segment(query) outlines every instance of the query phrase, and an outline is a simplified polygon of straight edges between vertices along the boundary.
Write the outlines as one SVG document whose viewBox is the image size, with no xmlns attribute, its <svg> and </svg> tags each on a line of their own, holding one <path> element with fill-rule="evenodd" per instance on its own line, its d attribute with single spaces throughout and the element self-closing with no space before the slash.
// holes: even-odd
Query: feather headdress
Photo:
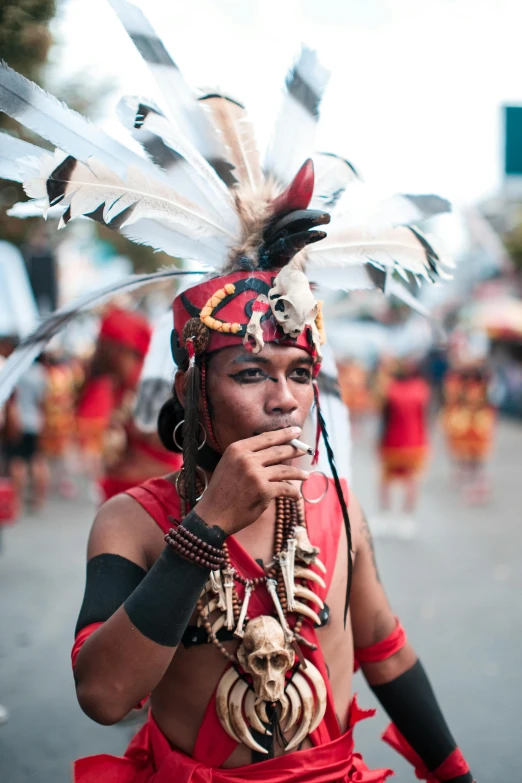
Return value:
<svg viewBox="0 0 522 783">
<path fill-rule="evenodd" d="M 447 265 L 417 226 L 422 220 L 449 209 L 449 203 L 437 197 L 378 195 L 361 183 L 353 166 L 340 156 L 313 151 L 321 101 L 330 76 L 312 51 L 304 47 L 287 76 L 281 107 L 264 160 L 259 154 L 253 128 L 242 104 L 219 91 L 196 96 L 140 8 L 125 0 L 108 0 L 161 90 L 161 107 L 129 97 L 120 102 L 118 116 L 142 147 L 142 155 L 116 140 L 4 64 L 0 65 L 0 109 L 58 147 L 54 155 L 2 132 L 0 139 L 0 177 L 22 182 L 32 202 L 15 205 L 10 214 L 25 216 L 32 214 L 59 215 L 59 228 L 79 217 L 90 217 L 122 232 L 126 237 L 174 256 L 197 259 L 216 275 L 248 270 L 277 270 L 294 258 L 295 268 L 304 269 L 312 282 L 341 290 L 378 287 L 417 306 L 416 300 L 398 278 L 433 281 L 446 275 Z M 89 297 L 48 322 L 31 342 L 20 347 L 2 376 L 0 400 L 19 376 L 13 367 L 25 367 L 30 356 L 68 322 L 76 313 L 97 303 L 96 297 Z M 321 228 L 328 224 L 328 237 Z"/>
</svg>

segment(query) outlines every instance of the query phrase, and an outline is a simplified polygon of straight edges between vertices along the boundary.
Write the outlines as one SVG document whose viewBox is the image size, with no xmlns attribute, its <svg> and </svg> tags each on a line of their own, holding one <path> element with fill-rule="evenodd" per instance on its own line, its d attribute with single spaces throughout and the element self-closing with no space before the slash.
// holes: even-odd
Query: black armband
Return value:
<svg viewBox="0 0 522 783">
<path fill-rule="evenodd" d="M 374 693 L 399 731 L 423 761 L 429 771 L 433 772 L 456 750 L 457 746 L 443 716 L 430 683 L 421 663 L 417 661 L 413 667 L 390 682 L 382 685 L 371 686 Z M 471 773 L 465 771 L 452 779 L 453 783 L 473 783 Z"/>
<path fill-rule="evenodd" d="M 92 558 L 87 562 L 86 584 L 84 596 L 75 631 L 75 636 L 84 628 L 92 623 L 105 622 L 119 608 L 148 573 L 137 564 L 117 554 L 103 553 Z"/>
<path fill-rule="evenodd" d="M 209 571 L 197 564 L 183 558 L 173 550 L 167 546 L 147 575 L 124 603 L 124 608 L 132 624 L 145 636 L 155 643 L 175 648 L 179 643 L 209 575 Z M 218 527 L 210 527 L 192 510 L 184 520 L 183 526 L 207 543 L 216 548 L 221 548 L 227 535 Z"/>
</svg>

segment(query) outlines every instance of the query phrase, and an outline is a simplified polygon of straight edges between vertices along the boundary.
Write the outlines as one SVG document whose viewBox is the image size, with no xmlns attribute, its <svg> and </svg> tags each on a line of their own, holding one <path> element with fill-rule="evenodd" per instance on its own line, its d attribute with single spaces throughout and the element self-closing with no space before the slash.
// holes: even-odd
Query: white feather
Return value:
<svg viewBox="0 0 522 783">
<path fill-rule="evenodd" d="M 21 183 L 27 178 L 34 174 L 38 173 L 40 166 L 39 160 L 44 152 L 41 148 L 6 133 L 0 133 L 0 178 Z"/>
<path fill-rule="evenodd" d="M 170 118 L 176 121 L 182 133 L 200 152 L 206 160 L 214 160 L 221 157 L 221 149 L 211 125 L 195 98 L 194 94 L 148 19 L 136 5 L 125 0 L 109 0 L 110 4 L 136 47 L 146 63 L 161 92 L 163 99 L 162 107 Z"/>
<path fill-rule="evenodd" d="M 35 331 L 21 342 L 17 348 L 5 362 L 0 373 L 0 406 L 8 399 L 20 378 L 53 337 L 61 332 L 75 317 L 92 310 L 110 299 L 117 294 L 134 291 L 148 284 L 159 282 L 175 277 L 194 274 L 201 275 L 199 271 L 193 272 L 170 268 L 153 274 L 139 275 L 131 275 L 123 280 L 80 298 L 53 313 L 50 317 L 43 321 Z"/>
<path fill-rule="evenodd" d="M 232 198 L 226 186 L 198 151 L 181 133 L 179 128 L 173 123 L 156 113 L 150 112 L 145 119 L 142 128 L 158 136 L 173 150 L 180 155 L 186 163 L 182 168 L 184 177 L 189 178 L 191 183 L 205 198 L 207 202 L 214 205 L 214 210 L 230 231 L 238 232 L 239 228 L 239 222 Z"/>
<path fill-rule="evenodd" d="M 429 279 L 428 271 L 429 267 L 424 247 L 414 234 L 407 228 L 401 226 L 375 235 L 371 230 L 356 228 L 344 229 L 336 233 L 332 224 L 332 230 L 325 239 L 307 249 L 307 256 L 310 266 L 339 267 L 359 265 L 369 263 L 380 268 L 393 270 L 400 267 L 416 275 Z"/>
<path fill-rule="evenodd" d="M 323 209 L 332 210 L 349 184 L 358 179 L 358 175 L 350 163 L 342 157 L 328 153 L 314 153 L 312 157 L 314 164 L 315 180 L 313 197 L 310 205 L 310 209 Z"/>
<path fill-rule="evenodd" d="M 390 194 L 355 180 L 346 186 L 332 213 L 336 226 L 341 226 L 346 229 L 367 226 L 375 231 L 380 231 L 400 225 L 409 225 L 421 222 L 434 215 L 450 210 L 449 202 L 434 196 L 418 197 L 399 194 Z"/>
<path fill-rule="evenodd" d="M 93 125 L 85 118 L 10 68 L 4 63 L 0 63 L 0 111 L 4 112 L 30 130 L 38 134 L 77 159 L 84 162 L 92 155 L 123 177 L 130 163 L 151 171 L 155 170 L 152 164 Z M 157 170 L 157 178 L 163 177 L 161 171 Z"/>
<path fill-rule="evenodd" d="M 122 225 L 128 225 L 143 218 L 162 219 L 171 222 L 178 227 L 181 234 L 188 234 L 190 238 L 206 235 L 220 237 L 225 241 L 234 239 L 223 228 L 201 212 L 190 202 L 162 183 L 147 178 L 140 168 L 129 166 L 125 182 L 112 171 L 92 157 L 86 165 L 77 161 L 72 171 L 63 179 L 65 194 L 62 203 L 69 206 L 71 219 L 90 213 L 104 205 L 103 219 L 108 223 L 128 208 L 132 208 Z M 28 195 L 34 195 L 39 192 L 39 185 L 46 182 L 49 175 L 47 161 L 45 161 L 41 179 L 31 179 L 28 184 Z M 54 181 L 60 181 L 60 172 L 51 174 Z"/>
<path fill-rule="evenodd" d="M 330 72 L 320 64 L 315 52 L 303 46 L 298 60 L 288 74 L 281 108 L 277 116 L 273 134 L 267 150 L 264 168 L 286 185 L 291 181 L 303 163 L 314 152 L 314 142 L 319 114 L 318 109 L 329 78 Z M 295 97 L 295 93 L 299 94 L 299 99 Z"/>
</svg>

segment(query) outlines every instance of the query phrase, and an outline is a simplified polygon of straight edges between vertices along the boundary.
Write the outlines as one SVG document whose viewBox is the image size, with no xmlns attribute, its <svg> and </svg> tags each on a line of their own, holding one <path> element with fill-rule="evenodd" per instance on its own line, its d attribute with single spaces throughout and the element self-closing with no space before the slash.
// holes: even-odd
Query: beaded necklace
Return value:
<svg viewBox="0 0 522 783">
<path fill-rule="evenodd" d="M 225 554 L 226 566 L 222 572 L 233 578 L 232 607 L 235 628 L 240 624 L 240 619 L 247 624 L 249 617 L 245 615 L 241 618 L 242 605 L 234 583 L 243 585 L 246 596 L 262 585 L 267 585 L 269 580 L 274 580 L 278 599 L 285 618 L 291 616 L 295 619 L 292 630 L 296 641 L 315 650 L 316 646 L 300 635 L 305 616 L 297 611 L 289 612 L 286 589 L 280 561 L 281 553 L 285 551 L 289 540 L 294 538 L 297 525 L 306 528 L 306 520 L 303 501 L 297 503 L 289 498 L 276 498 L 276 521 L 274 535 L 274 554 L 272 562 L 265 569 L 265 576 L 248 579 L 242 576 L 232 564 L 226 542 L 223 547 Z M 212 642 L 222 655 L 230 662 L 237 663 L 237 656 L 229 652 L 219 640 L 210 620 L 208 609 L 208 597 L 207 593 L 210 583 L 208 583 L 201 595 L 196 608 L 202 624 Z M 183 469 L 179 474 L 178 482 L 181 518 L 184 519 L 187 514 L 187 506 L 183 491 Z M 205 488 L 198 477 L 197 482 L 197 493 L 199 497 Z M 302 654 L 296 644 L 294 648 L 301 659 Z M 302 584 L 307 579 L 300 579 Z"/>
</svg>

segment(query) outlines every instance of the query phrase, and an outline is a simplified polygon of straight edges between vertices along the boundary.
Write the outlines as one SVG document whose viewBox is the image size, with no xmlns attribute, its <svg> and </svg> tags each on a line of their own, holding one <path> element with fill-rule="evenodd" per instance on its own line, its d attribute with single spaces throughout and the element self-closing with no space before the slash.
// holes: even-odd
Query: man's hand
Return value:
<svg viewBox="0 0 522 783">
<path fill-rule="evenodd" d="M 214 473 L 202 500 L 196 506 L 197 514 L 209 525 L 217 525 L 229 535 L 234 534 L 256 521 L 275 497 L 287 497 L 297 501 L 300 497 L 298 489 L 289 482 L 306 480 L 309 476 L 308 472 L 283 463 L 306 453 L 288 444 L 290 440 L 299 436 L 301 432 L 300 427 L 291 427 L 268 432 L 231 444 L 225 451 Z"/>
</svg>

